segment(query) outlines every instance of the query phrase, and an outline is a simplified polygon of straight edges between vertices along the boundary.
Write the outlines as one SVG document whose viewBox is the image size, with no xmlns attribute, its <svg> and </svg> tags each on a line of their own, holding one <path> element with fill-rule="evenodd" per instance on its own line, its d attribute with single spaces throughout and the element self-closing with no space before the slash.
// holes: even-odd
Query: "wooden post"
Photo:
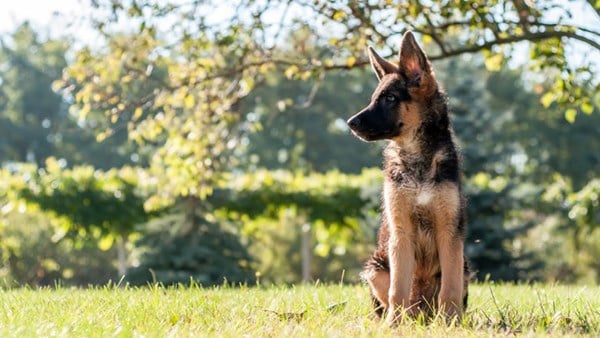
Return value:
<svg viewBox="0 0 600 338">
<path fill-rule="evenodd" d="M 127 274 L 127 250 L 126 246 L 127 240 L 127 236 L 123 234 L 117 238 L 117 244 L 118 266 L 118 270 L 119 278 L 121 278 Z"/>
<path fill-rule="evenodd" d="M 306 223 L 302 225 L 301 232 L 301 246 L 302 268 L 302 282 L 307 283 L 311 281 L 311 274 L 310 269 L 312 257 L 311 238 L 311 223 Z"/>
</svg>

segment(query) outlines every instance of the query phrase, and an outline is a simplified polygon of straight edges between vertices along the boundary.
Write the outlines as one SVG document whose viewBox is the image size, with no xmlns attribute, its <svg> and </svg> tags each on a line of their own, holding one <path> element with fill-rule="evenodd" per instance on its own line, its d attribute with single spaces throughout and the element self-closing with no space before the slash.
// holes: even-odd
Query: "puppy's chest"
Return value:
<svg viewBox="0 0 600 338">
<path fill-rule="evenodd" d="M 424 275 L 428 276 L 433 275 L 439 270 L 437 261 L 437 248 L 435 240 L 436 229 L 435 218 L 435 206 L 438 193 L 434 186 L 422 184 L 411 189 L 405 186 L 395 186 L 393 193 L 396 194 L 396 199 L 389 195 L 385 197 L 394 199 L 391 203 L 386 202 L 386 206 L 390 208 L 388 216 L 392 217 L 393 221 L 388 223 L 390 233 L 394 233 L 393 238 L 407 234 L 411 234 L 412 242 L 414 246 L 414 254 L 419 270 L 418 275 Z"/>
<path fill-rule="evenodd" d="M 386 199 L 385 206 L 395 219 L 409 219 L 417 230 L 422 230 L 427 232 L 433 230 L 434 210 L 439 192 L 434 183 L 430 182 L 421 182 L 415 179 L 403 180 L 402 182 L 392 181 L 387 178 L 384 197 Z"/>
<path fill-rule="evenodd" d="M 419 231 L 429 232 L 433 230 L 436 204 L 443 200 L 442 195 L 449 192 L 443 190 L 444 184 L 438 180 L 438 171 L 443 171 L 448 160 L 448 150 L 440 149 L 426 153 L 411 153 L 393 148 L 386 154 L 384 172 L 385 178 L 386 204 L 392 213 L 400 213 L 404 215 L 395 215 L 398 220 L 409 216 L 412 225 Z"/>
<path fill-rule="evenodd" d="M 404 235 L 407 231 L 406 227 L 412 228 L 408 233 L 412 233 L 415 253 L 415 258 L 419 266 L 428 271 L 422 271 L 418 274 L 434 275 L 438 270 L 437 257 L 437 249 L 435 239 L 436 228 L 435 221 L 435 206 L 438 192 L 434 185 L 414 183 L 417 184 L 412 188 L 396 185 L 395 189 L 399 197 L 395 202 L 397 206 L 389 205 L 392 213 L 404 213 L 407 218 L 400 215 L 391 216 L 396 219 L 404 219 L 409 221 L 392 225 L 389 231 Z"/>
<path fill-rule="evenodd" d="M 435 167 L 432 163 L 431 158 L 429 158 L 413 155 L 405 155 L 403 156 L 395 156 L 386 160 L 385 167 L 385 174 L 387 178 L 399 187 L 404 188 L 417 190 L 431 183 L 431 181 L 435 174 Z"/>
<path fill-rule="evenodd" d="M 409 208 L 405 211 L 408 211 L 412 222 L 417 230 L 428 232 L 433 229 L 434 216 L 434 212 L 433 210 L 436 198 L 436 194 L 437 192 L 434 186 L 426 184 L 419 184 L 414 189 L 400 188 L 404 190 L 403 194 L 405 198 L 404 202 Z"/>
</svg>

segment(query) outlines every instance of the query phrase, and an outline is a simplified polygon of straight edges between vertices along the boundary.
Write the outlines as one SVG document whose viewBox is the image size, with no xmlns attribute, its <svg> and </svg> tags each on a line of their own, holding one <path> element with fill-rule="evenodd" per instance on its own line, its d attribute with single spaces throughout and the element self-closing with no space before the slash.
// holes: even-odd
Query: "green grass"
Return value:
<svg viewBox="0 0 600 338">
<path fill-rule="evenodd" d="M 362 285 L 348 286 L 330 285 L 262 288 L 258 287 L 178 288 L 149 287 L 145 288 L 121 288 L 109 287 L 90 290 L 64 288 L 35 290 L 29 289 L 0 290 L 0 337 L 62 336 L 75 337 L 165 337 L 208 336 L 243 337 L 366 337 L 419 336 L 423 337 L 442 336 L 501 336 L 505 335 L 552 336 L 562 335 L 577 336 L 597 336 L 600 332 L 600 286 L 568 286 L 493 284 L 478 284 L 470 286 L 470 305 L 461 323 L 449 325 L 438 319 L 428 324 L 416 322 L 404 323 L 392 329 L 372 317 L 367 290 Z"/>
</svg>

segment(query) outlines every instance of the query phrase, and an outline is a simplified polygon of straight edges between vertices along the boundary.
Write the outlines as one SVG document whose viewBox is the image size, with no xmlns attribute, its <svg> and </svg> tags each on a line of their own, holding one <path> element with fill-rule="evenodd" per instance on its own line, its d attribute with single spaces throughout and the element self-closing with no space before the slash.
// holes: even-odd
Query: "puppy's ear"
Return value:
<svg viewBox="0 0 600 338">
<path fill-rule="evenodd" d="M 368 48 L 368 52 L 370 63 L 379 81 L 383 78 L 384 75 L 397 72 L 398 71 L 398 67 L 392 63 L 386 60 L 379 56 L 373 48 L 370 45 Z"/>
<path fill-rule="evenodd" d="M 406 77 L 409 86 L 419 86 L 423 77 L 428 75 L 431 71 L 428 58 L 416 41 L 411 31 L 407 31 L 404 35 L 402 39 L 400 51 L 399 70 Z"/>
</svg>

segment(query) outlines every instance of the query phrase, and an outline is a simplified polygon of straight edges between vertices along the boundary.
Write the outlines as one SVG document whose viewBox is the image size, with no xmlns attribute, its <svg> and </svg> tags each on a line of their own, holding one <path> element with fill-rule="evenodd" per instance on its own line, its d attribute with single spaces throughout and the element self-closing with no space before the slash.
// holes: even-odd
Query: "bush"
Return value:
<svg viewBox="0 0 600 338">
<path fill-rule="evenodd" d="M 132 284 L 139 285 L 158 282 L 167 285 L 182 283 L 187 284 L 193 281 L 205 286 L 227 283 L 254 283 L 254 274 L 250 266 L 252 260 L 248 253 L 246 247 L 239 241 L 239 236 L 225 228 L 221 224 L 209 222 L 205 219 L 198 218 L 196 227 L 185 229 L 187 225 L 184 214 L 171 214 L 160 218 L 148 224 L 146 232 L 136 245 L 142 252 L 140 256 L 140 263 L 137 267 L 130 269 L 126 279 Z"/>
</svg>

